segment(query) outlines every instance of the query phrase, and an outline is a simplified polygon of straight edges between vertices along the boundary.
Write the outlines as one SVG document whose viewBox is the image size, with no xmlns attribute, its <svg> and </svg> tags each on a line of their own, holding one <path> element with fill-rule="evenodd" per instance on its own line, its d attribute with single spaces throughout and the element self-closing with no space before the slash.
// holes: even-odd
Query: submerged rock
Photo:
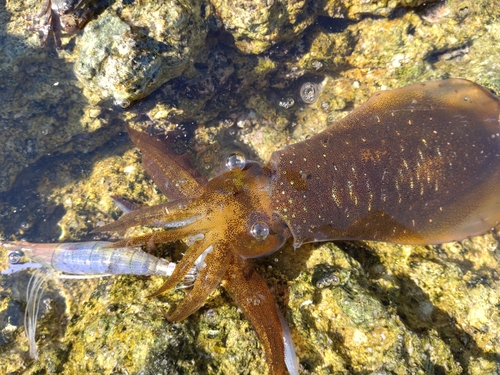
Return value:
<svg viewBox="0 0 500 375">
<path fill-rule="evenodd" d="M 256 54 L 264 52 L 271 46 L 276 43 L 290 40 L 303 31 L 315 20 L 315 14 L 309 11 L 307 1 L 278 0 L 274 1 L 260 0 L 242 0 L 238 1 L 226 0 L 211 0 L 222 20 L 225 29 L 233 35 L 237 47 L 243 52 L 249 54 Z"/>
<path fill-rule="evenodd" d="M 233 36 L 235 44 L 240 51 L 246 54 L 261 54 L 277 43 L 292 41 L 298 37 L 311 25 L 317 21 L 317 16 L 337 17 L 345 22 L 349 19 L 357 20 L 366 17 L 388 17 L 399 7 L 413 7 L 423 4 L 424 0 L 360 1 L 330 0 L 322 2 L 313 2 L 289 0 L 241 0 L 237 1 L 229 0 L 210 0 L 220 17 L 226 31 Z"/>
<path fill-rule="evenodd" d="M 146 3 L 140 6 L 134 5 L 126 6 L 118 11 L 113 8 L 102 14 L 96 21 L 89 24 L 78 44 L 79 56 L 75 64 L 75 72 L 88 91 L 91 102 L 110 97 L 122 107 L 127 107 L 132 102 L 143 98 L 167 81 L 180 75 L 186 68 L 205 38 L 206 32 L 205 22 L 202 15 L 202 6 L 200 1 L 192 1 L 189 7 L 181 1 L 174 1 L 167 4 Z"/>
</svg>

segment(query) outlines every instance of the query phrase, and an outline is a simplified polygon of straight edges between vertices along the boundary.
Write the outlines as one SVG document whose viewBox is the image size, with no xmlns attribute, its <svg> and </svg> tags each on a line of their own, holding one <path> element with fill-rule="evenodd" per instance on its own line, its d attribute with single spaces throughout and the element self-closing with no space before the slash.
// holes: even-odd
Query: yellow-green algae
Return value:
<svg viewBox="0 0 500 375">
<path fill-rule="evenodd" d="M 335 243 L 307 245 L 295 251 L 290 246 L 255 262 L 258 272 L 268 281 L 290 326 L 303 374 L 386 374 L 495 374 L 499 372 L 500 322 L 499 311 L 500 297 L 498 232 L 494 233 L 450 245 L 410 247 L 377 243 Z M 243 95 L 233 95 L 230 108 L 207 105 L 209 96 L 196 97 L 198 121 L 206 114 L 206 123 L 195 128 L 187 150 L 200 170 L 216 169 L 227 147 L 247 148 L 252 156 L 266 161 L 272 151 L 313 134 L 363 102 L 376 90 L 403 86 L 409 83 L 452 76 L 472 79 L 500 93 L 499 64 L 491 50 L 498 49 L 499 18 L 492 1 L 438 3 L 432 14 L 409 9 L 393 19 L 371 17 L 362 19 L 336 34 L 315 28 L 308 37 L 311 49 L 280 60 L 264 55 L 244 58 L 232 49 L 224 53 L 231 58 L 238 78 L 249 80 Z M 267 371 L 259 341 L 250 326 L 223 290 L 219 288 L 200 311 L 182 323 L 170 324 L 163 316 L 183 298 L 183 290 L 172 291 L 154 299 L 145 298 L 163 282 L 160 278 L 124 277 L 104 279 L 75 290 L 81 282 L 50 282 L 39 330 L 40 361 L 32 362 L 27 356 L 22 324 L 23 293 L 29 277 L 26 273 L 1 279 L 0 334 L 0 373 L 166 373 L 244 373 L 261 374 Z M 81 155 L 82 142 L 70 142 L 59 148 L 71 153 L 64 158 L 48 159 L 50 173 L 35 181 L 26 207 L 17 206 L 16 213 L 6 200 L 1 202 L 0 236 L 31 234 L 12 217 L 23 216 L 42 222 L 36 210 L 48 211 L 46 207 L 62 205 L 64 214 L 58 221 L 60 241 L 89 239 L 88 230 L 119 215 L 109 196 L 124 196 L 141 203 L 156 204 L 163 199 L 141 168 L 139 153 L 124 142 L 110 142 L 93 153 Z M 134 114 L 109 112 L 107 108 L 82 104 L 74 107 L 63 101 L 61 111 L 75 113 L 63 123 L 53 119 L 55 137 L 61 137 L 69 131 L 86 132 L 88 128 L 99 129 L 117 119 L 132 121 Z M 325 76 L 319 100 L 311 105 L 297 103 L 287 110 L 276 105 L 276 97 L 295 95 L 293 82 L 311 73 Z M 170 102 L 153 103 L 141 109 L 153 118 L 138 125 L 168 128 L 172 112 L 184 121 L 194 114 L 186 98 L 175 106 Z M 53 51 L 36 49 L 36 38 L 25 31 L 6 34 L 26 42 L 36 61 L 75 61 L 70 50 L 62 50 L 56 58 Z M 350 18 L 355 19 L 363 8 L 380 15 L 391 13 L 386 6 L 397 2 L 344 2 Z M 41 125 L 31 120 L 33 126 L 8 135 L 11 142 L 26 142 Z M 19 23 L 22 6 L 7 3 L 11 21 L 6 23 L 9 31 Z M 23 164 L 35 162 L 12 147 L 7 155 Z M 182 248 L 167 247 L 161 254 L 179 260 Z M 117 137 L 111 130 L 99 136 L 90 150 L 101 140 Z M 5 108 L 6 118 L 15 118 L 11 101 Z M 53 331 L 63 319 L 70 320 L 66 329 Z M 316 282 L 321 279 L 339 280 L 322 287 Z M 22 169 L 8 169 L 11 180 Z M 16 103 L 31 102 L 19 93 Z M 48 118 L 39 110 L 40 124 Z M 47 88 L 40 99 L 53 94 Z M 69 296 L 64 303 L 58 292 Z"/>
<path fill-rule="evenodd" d="M 139 1 L 133 4 L 122 3 L 110 8 L 96 20 L 89 23 L 85 29 L 84 33 L 77 46 L 79 53 L 75 66 L 75 71 L 85 87 L 90 93 L 86 95 L 90 97 L 96 95 L 101 99 L 112 97 L 119 105 L 126 107 L 149 94 L 167 81 L 180 75 L 196 55 L 206 36 L 205 18 L 201 14 L 206 6 L 199 1 L 191 0 L 188 5 L 181 1 L 172 1 L 167 4 L 157 1 Z"/>
<path fill-rule="evenodd" d="M 225 28 L 234 36 L 236 45 L 243 53 L 254 54 L 262 53 L 275 43 L 289 40 L 295 37 L 314 21 L 314 13 L 309 11 L 307 1 L 297 1 L 279 0 L 270 2 L 265 0 L 241 0 L 237 1 L 225 0 L 211 0 L 213 5 L 220 16 Z"/>
<path fill-rule="evenodd" d="M 297 38 L 315 21 L 317 15 L 324 14 L 333 17 L 347 17 L 358 18 L 364 14 L 372 14 L 378 16 L 389 16 L 394 9 L 400 6 L 408 7 L 420 5 L 425 2 L 421 0 L 359 1 L 331 0 L 320 2 L 310 2 L 302 0 L 276 0 L 272 1 L 262 0 L 211 0 L 216 12 L 220 17 L 225 29 L 232 35 L 239 50 L 246 54 L 258 54 L 264 52 L 277 43 L 287 42 Z"/>
</svg>

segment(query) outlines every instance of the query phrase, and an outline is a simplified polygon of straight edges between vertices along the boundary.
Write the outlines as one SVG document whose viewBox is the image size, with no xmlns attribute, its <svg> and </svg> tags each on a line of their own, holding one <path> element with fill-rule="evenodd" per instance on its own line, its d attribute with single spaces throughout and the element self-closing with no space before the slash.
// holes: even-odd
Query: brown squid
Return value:
<svg viewBox="0 0 500 375">
<path fill-rule="evenodd" d="M 271 254 L 292 237 L 295 248 L 306 242 L 337 240 L 369 240 L 408 244 L 437 244 L 481 234 L 498 224 L 500 217 L 500 101 L 484 88 L 467 80 L 452 79 L 417 84 L 395 90 L 378 92 L 346 117 L 309 139 L 276 151 L 266 165 L 250 161 L 237 163 L 209 181 L 193 168 L 184 156 L 176 154 L 169 145 L 168 135 L 155 138 L 129 128 L 131 139 L 142 151 L 144 167 L 170 201 L 164 204 L 132 211 L 115 222 L 102 227 L 97 231 L 121 231 L 136 225 L 163 226 L 166 230 L 117 242 L 116 247 L 154 244 L 186 239 L 190 247 L 172 275 L 155 295 L 174 287 L 195 264 L 200 271 L 192 289 L 169 317 L 170 321 L 181 321 L 198 309 L 221 282 L 253 325 L 263 345 L 271 374 L 297 373 L 297 364 L 287 325 L 283 319 L 266 284 L 246 259 Z"/>
</svg>

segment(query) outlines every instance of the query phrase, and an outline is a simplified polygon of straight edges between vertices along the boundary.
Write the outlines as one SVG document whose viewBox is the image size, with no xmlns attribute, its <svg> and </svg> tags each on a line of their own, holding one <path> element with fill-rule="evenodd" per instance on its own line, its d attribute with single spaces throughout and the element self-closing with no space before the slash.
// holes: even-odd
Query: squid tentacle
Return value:
<svg viewBox="0 0 500 375">
<path fill-rule="evenodd" d="M 282 324 L 280 318 L 274 298 L 265 282 L 254 269 L 252 264 L 238 256 L 232 255 L 230 264 L 227 268 L 223 286 L 232 296 L 235 301 L 246 317 L 254 327 L 259 338 L 262 343 L 265 352 L 270 374 L 285 374 L 285 347 Z M 289 372 L 295 374 L 295 371 L 291 370 Z"/>
<path fill-rule="evenodd" d="M 173 131 L 166 134 L 153 137 L 133 129 L 127 125 L 127 130 L 133 142 L 142 152 L 142 163 L 145 170 L 165 196 L 170 200 L 194 197 L 201 195 L 208 181 L 207 178 L 194 168 L 186 154 L 179 154 L 172 149 L 176 139 L 182 137 L 182 132 L 177 131 Z"/>
<path fill-rule="evenodd" d="M 206 239 L 199 241 L 195 242 L 188 250 L 184 256 L 182 260 L 176 267 L 172 274 L 158 290 L 148 297 L 153 297 L 159 295 L 164 292 L 175 287 L 178 283 L 182 281 L 187 273 L 194 267 L 198 259 L 211 245 L 210 239 Z"/>
<path fill-rule="evenodd" d="M 168 316 L 168 320 L 177 322 L 181 321 L 199 309 L 203 305 L 207 298 L 219 285 L 227 269 L 227 260 L 228 252 L 224 250 L 224 246 L 220 246 L 220 244 L 213 244 L 207 249 L 206 262 L 209 266 L 201 266 L 203 267 L 199 272 L 193 288 L 177 307 L 175 311 L 170 315 Z"/>
<path fill-rule="evenodd" d="M 189 200 L 178 200 L 161 204 L 156 206 L 140 208 L 120 217 L 117 221 L 115 221 L 93 230 L 92 233 L 101 232 L 106 232 L 123 231 L 129 228 L 137 226 L 150 226 L 170 228 L 176 228 L 188 225 L 195 222 L 204 216 L 204 212 L 199 212 L 201 205 L 189 205 L 193 202 Z"/>
<path fill-rule="evenodd" d="M 176 241 L 202 233 L 199 226 L 193 225 L 189 225 L 189 226 L 158 232 L 151 233 L 114 242 L 107 246 L 110 248 L 131 247 L 142 246 L 146 245 L 148 248 L 156 244 L 167 243 Z"/>
</svg>

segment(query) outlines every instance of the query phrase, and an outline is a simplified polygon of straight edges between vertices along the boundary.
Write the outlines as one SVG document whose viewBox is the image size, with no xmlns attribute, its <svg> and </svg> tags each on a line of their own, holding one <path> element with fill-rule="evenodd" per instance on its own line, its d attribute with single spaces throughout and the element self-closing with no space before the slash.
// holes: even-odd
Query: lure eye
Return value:
<svg viewBox="0 0 500 375">
<path fill-rule="evenodd" d="M 229 155 L 226 160 L 226 167 L 230 170 L 237 169 L 242 169 L 245 165 L 246 160 L 244 156 L 240 153 L 234 153 L 230 155 Z"/>
<path fill-rule="evenodd" d="M 252 225 L 250 231 L 251 235 L 257 240 L 262 241 L 266 239 L 268 237 L 270 230 L 268 225 L 262 222 L 257 222 Z"/>
<path fill-rule="evenodd" d="M 24 253 L 23 252 L 19 250 L 14 250 L 16 251 L 11 251 L 8 255 L 9 263 L 12 264 L 18 264 L 21 260 L 24 255 Z"/>
</svg>

